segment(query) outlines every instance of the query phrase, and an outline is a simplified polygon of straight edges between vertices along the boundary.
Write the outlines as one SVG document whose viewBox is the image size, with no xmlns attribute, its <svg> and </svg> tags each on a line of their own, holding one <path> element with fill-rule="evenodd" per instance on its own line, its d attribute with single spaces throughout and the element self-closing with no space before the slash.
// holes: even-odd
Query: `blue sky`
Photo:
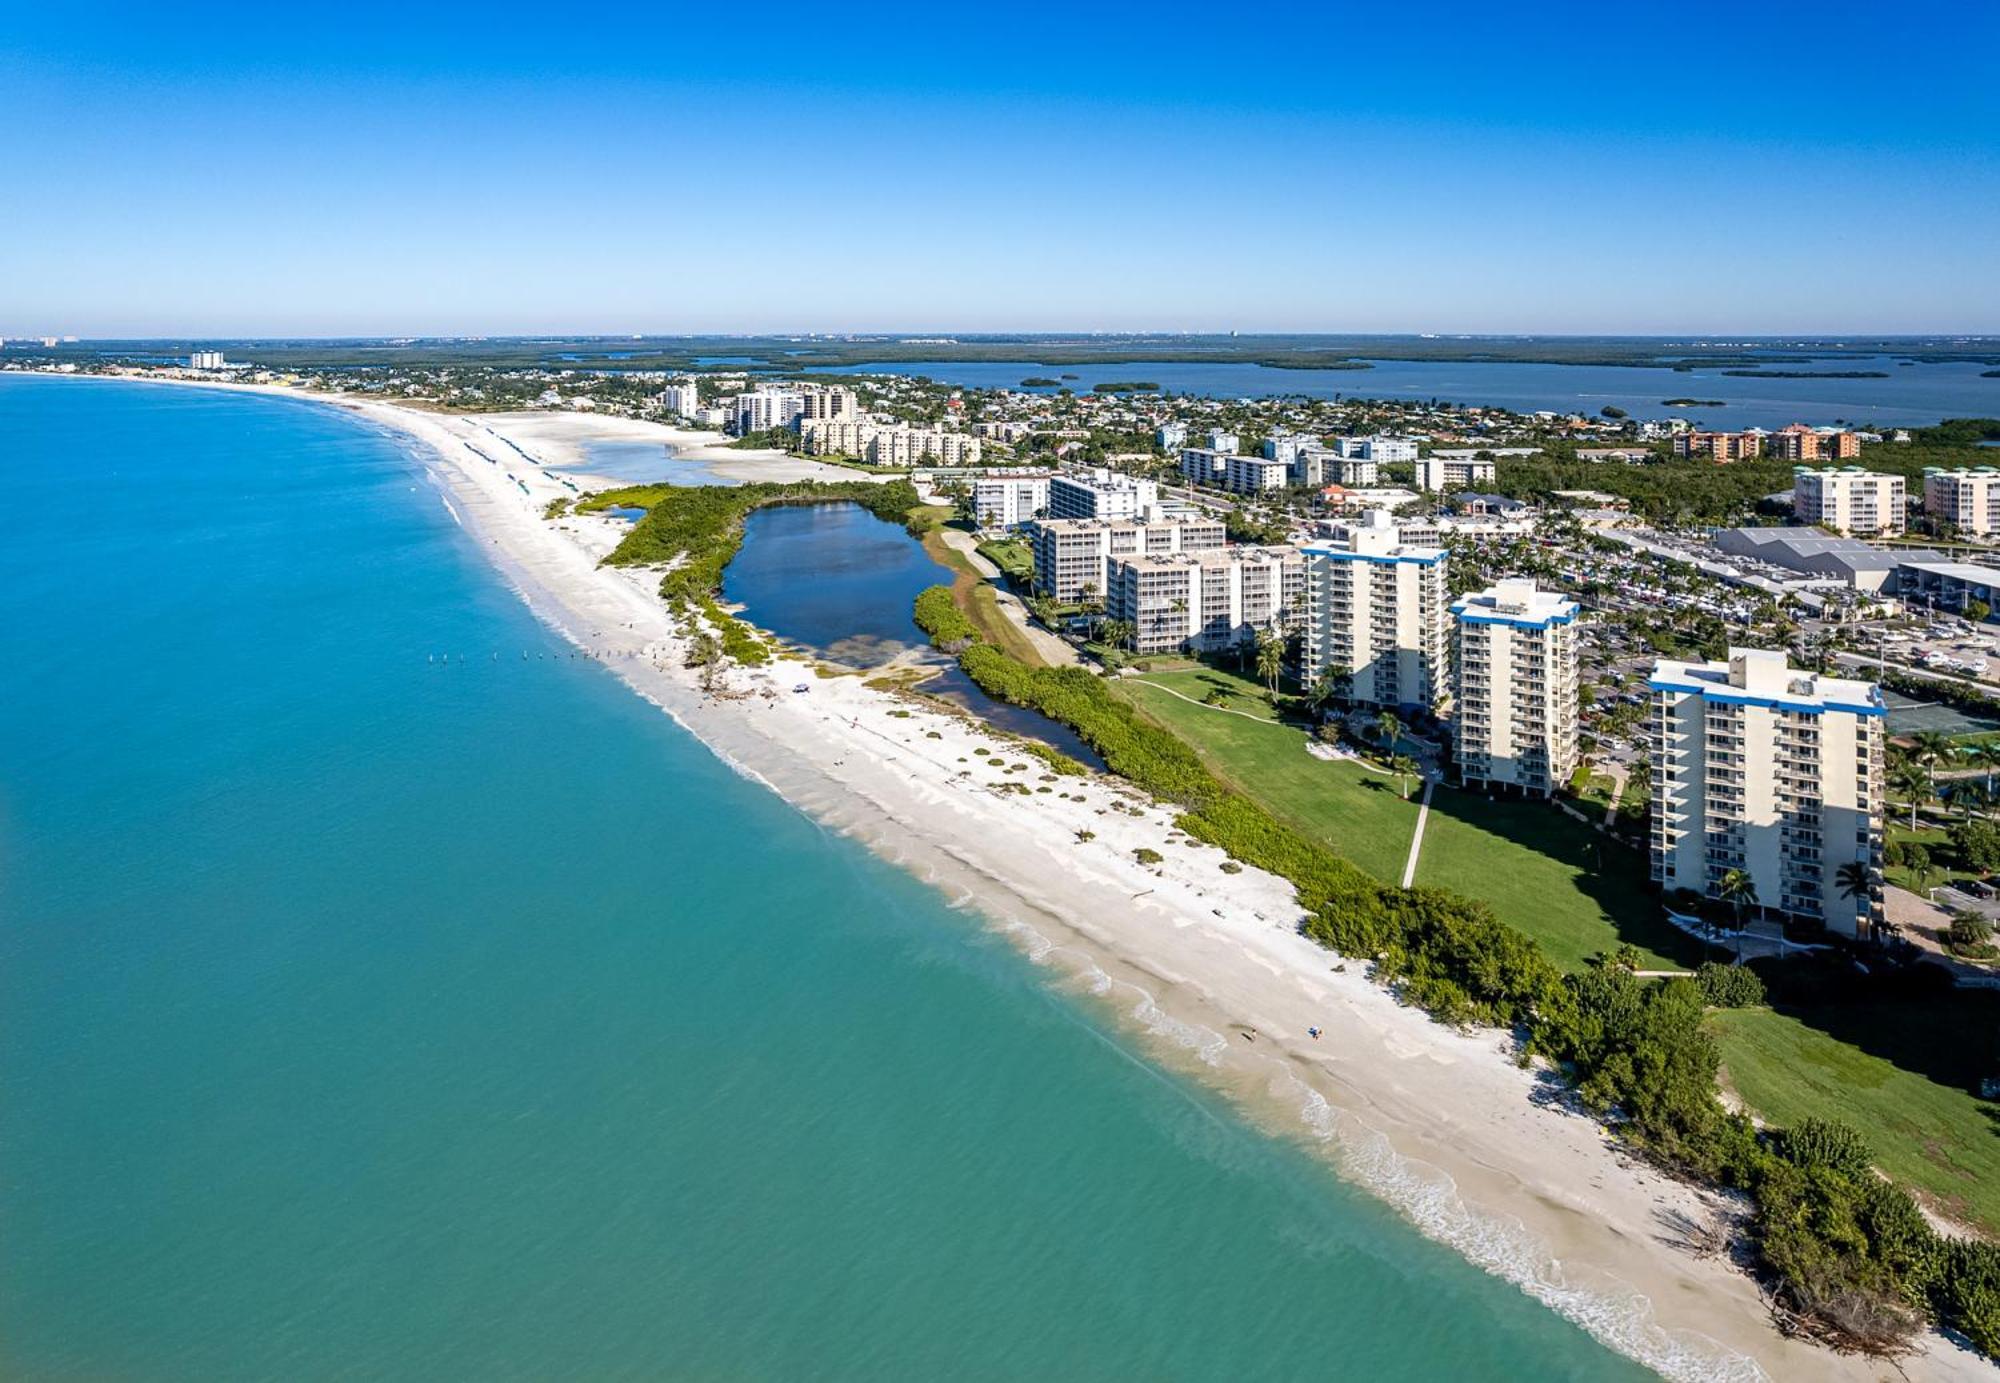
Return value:
<svg viewBox="0 0 2000 1383">
<path fill-rule="evenodd" d="M 2000 331 L 2000 4 L 1568 4 L 739 7 L 357 4 L 336 7 L 12 6 L 0 29 L 0 334 L 158 335 L 863 330 L 1180 330 L 1666 332 Z"/>
</svg>

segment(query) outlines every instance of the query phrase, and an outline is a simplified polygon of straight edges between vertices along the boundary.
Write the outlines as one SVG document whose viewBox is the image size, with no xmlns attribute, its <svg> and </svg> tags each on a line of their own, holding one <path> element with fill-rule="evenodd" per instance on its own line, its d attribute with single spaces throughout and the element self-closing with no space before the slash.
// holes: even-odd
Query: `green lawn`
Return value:
<svg viewBox="0 0 2000 1383">
<path fill-rule="evenodd" d="M 1416 882 L 1446 887 L 1488 903 L 1500 919 L 1535 937 L 1556 963 L 1575 969 L 1589 956 L 1627 942 L 1639 948 L 1648 968 L 1689 968 L 1701 960 L 1701 945 L 1665 922 L 1659 900 L 1648 889 L 1649 860 L 1644 853 L 1611 840 L 1546 804 L 1501 800 L 1441 787 L 1435 794 Z"/>
<path fill-rule="evenodd" d="M 977 551 L 1001 570 L 1004 575 L 1025 584 L 1032 580 L 1034 565 L 1032 548 L 1025 540 L 1016 538 L 990 540 L 979 544 Z"/>
<path fill-rule="evenodd" d="M 1256 718 L 1232 714 L 1177 699 L 1152 682 L 1170 684 L 1175 691 L 1198 698 L 1210 689 L 1210 678 L 1252 689 L 1256 684 L 1208 669 L 1137 679 L 1123 678 L 1112 685 L 1196 749 L 1212 772 L 1255 799 L 1292 828 L 1324 842 L 1377 878 L 1398 882 L 1415 824 L 1417 805 L 1402 801 L 1392 780 L 1352 762 L 1324 762 L 1306 752 L 1304 730 L 1277 723 L 1261 697 L 1245 692 L 1228 703 Z"/>
<path fill-rule="evenodd" d="M 2000 1110 L 1968 1093 L 1979 1076 L 1993 1070 L 1936 1071 L 1939 1080 L 1905 1067 L 1928 1061 L 1977 1062 L 1979 1052 L 1991 1057 L 1994 1004 L 1962 992 L 1917 1003 L 1850 1004 L 1810 1012 L 1813 1025 L 1769 1009 L 1721 1011 L 1710 1018 L 1723 1055 L 1726 1081 L 1759 1116 L 1785 1126 L 1809 1116 L 1843 1120 L 1863 1132 L 1874 1148 L 1879 1166 L 1899 1182 L 1927 1193 L 1944 1211 L 2000 1233 Z M 1857 1041 L 1899 1056 L 1896 1062 L 1820 1030 L 1821 1025 L 1855 1033 Z"/>
</svg>

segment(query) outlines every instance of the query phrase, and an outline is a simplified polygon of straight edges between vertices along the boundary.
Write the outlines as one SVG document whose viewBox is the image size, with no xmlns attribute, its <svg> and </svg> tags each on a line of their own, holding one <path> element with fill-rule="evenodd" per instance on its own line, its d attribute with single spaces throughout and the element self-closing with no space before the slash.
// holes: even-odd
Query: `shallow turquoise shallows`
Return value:
<svg viewBox="0 0 2000 1383">
<path fill-rule="evenodd" d="M 599 666 L 575 659 L 502 587 L 400 442 L 316 405 L 145 386 L 0 377 L 0 1377 L 15 1379 L 1600 1379 L 1638 1373 L 1566 1322 L 1426 1240 L 1299 1150 L 1244 1126 L 923 886 L 737 777 Z"/>
</svg>

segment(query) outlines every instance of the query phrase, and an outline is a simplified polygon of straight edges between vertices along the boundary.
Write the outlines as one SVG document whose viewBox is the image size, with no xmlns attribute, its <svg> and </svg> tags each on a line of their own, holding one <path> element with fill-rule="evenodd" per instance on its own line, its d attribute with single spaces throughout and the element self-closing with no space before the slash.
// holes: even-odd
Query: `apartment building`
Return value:
<svg viewBox="0 0 2000 1383">
<path fill-rule="evenodd" d="M 1108 563 L 1107 614 L 1132 628 L 1131 647 L 1140 654 L 1178 651 L 1219 652 L 1251 643 L 1258 633 L 1280 633 L 1304 599 L 1305 566 L 1299 550 L 1289 546 L 1265 547 L 1242 545 L 1164 555 L 1115 558 Z"/>
<path fill-rule="evenodd" d="M 1069 604 L 1106 596 L 1109 589 L 1109 562 L 1135 556 L 1162 556 L 1221 548 L 1226 544 L 1225 525 L 1219 520 L 1199 516 L 1115 521 L 1060 519 L 1041 519 L 1027 526 L 1035 563 L 1034 586 L 1037 592 Z"/>
<path fill-rule="evenodd" d="M 1185 446 L 1188 434 L 1187 424 L 1176 422 L 1169 422 L 1160 426 L 1155 432 L 1155 441 L 1163 451 L 1173 452 Z"/>
<path fill-rule="evenodd" d="M 1938 521 L 1951 524 L 1961 535 L 1985 536 L 2000 532 L 2000 468 L 1982 466 L 1974 468 L 1925 468 L 1923 485 L 1923 505 L 1926 512 Z"/>
<path fill-rule="evenodd" d="M 1457 491 L 1492 482 L 1496 474 L 1496 463 L 1492 458 L 1454 452 L 1450 453 L 1436 453 L 1415 461 L 1414 481 L 1419 490 L 1429 492 Z"/>
<path fill-rule="evenodd" d="M 1029 522 L 1047 510 L 1051 471 L 1022 471 L 974 478 L 971 489 L 975 521 L 980 528 L 1014 528 Z"/>
<path fill-rule="evenodd" d="M 1308 686 L 1326 673 L 1344 679 L 1347 698 L 1357 704 L 1429 711 L 1446 688 L 1447 597 L 1444 549 L 1405 544 L 1390 514 L 1378 509 L 1328 540 L 1306 545 L 1306 621 L 1302 676 Z"/>
<path fill-rule="evenodd" d="M 225 357 L 222 351 L 193 351 L 190 356 L 188 368 L 199 370 L 220 370 L 225 368 Z M 50 345 L 56 344 L 51 340 Z"/>
<path fill-rule="evenodd" d="M 803 395 L 796 389 L 774 386 L 762 386 L 754 390 L 736 395 L 733 406 L 733 428 L 740 435 L 791 426 L 798 422 L 805 407 Z"/>
<path fill-rule="evenodd" d="M 1238 434 L 1218 429 L 1211 429 L 1208 434 L 1208 450 L 1232 455 L 1240 450 Z"/>
<path fill-rule="evenodd" d="M 1687 431 L 1675 434 L 1671 442 L 1674 455 L 1681 458 L 1700 457 L 1723 463 L 1756 458 L 1763 454 L 1764 434 L 1756 431 L 1730 432 Z"/>
<path fill-rule="evenodd" d="M 666 410 L 683 418 L 694 418 L 701 407 L 698 385 L 692 378 L 668 382 L 662 390 L 661 403 Z"/>
<path fill-rule="evenodd" d="M 1223 457 L 1222 483 L 1228 490 L 1238 493 L 1259 493 L 1284 489 L 1290 478 L 1291 461 L 1237 455 Z"/>
<path fill-rule="evenodd" d="M 1566 783 L 1577 763 L 1578 712 L 1576 619 L 1580 606 L 1557 593 L 1539 590 L 1530 579 L 1509 579 L 1453 603 L 1453 726 L 1458 770 L 1465 785 L 1477 789 L 1505 788 L 1533 796 L 1550 797 Z"/>
<path fill-rule="evenodd" d="M 1771 434 L 1766 440 L 1765 453 L 1775 459 L 1798 461 L 1838 461 L 1859 458 L 1861 447 L 1860 438 L 1854 432 L 1834 429 L 1816 429 L 1802 423 L 1793 423 Z"/>
<path fill-rule="evenodd" d="M 1147 517 L 1160 504 L 1156 482 L 1127 476 L 1099 468 L 1084 472 L 1059 473 L 1051 479 L 1048 511 L 1050 518 L 1100 519 L 1113 520 Z"/>
<path fill-rule="evenodd" d="M 1876 685 L 1790 668 L 1783 652 L 1732 648 L 1723 662 L 1659 661 L 1650 681 L 1654 701 L 1652 874 L 1661 887 L 1723 900 L 1723 880 L 1738 869 L 1755 885 L 1755 908 L 1819 922 L 1845 936 L 1870 937 L 1881 918 L 1879 890 L 1883 840 L 1885 728 L 1883 699 Z M 1859 864 L 1872 886 L 1855 896 L 1840 876 L 1848 864 Z"/>
<path fill-rule="evenodd" d="M 1800 523 L 1821 527 L 1844 536 L 1899 535 L 1906 529 L 1906 482 L 1903 476 L 1867 471 L 1857 466 L 1816 469 L 1798 466 L 1794 471 L 1793 510 Z"/>
<path fill-rule="evenodd" d="M 1183 448 L 1180 453 L 1179 467 L 1182 475 L 1190 484 L 1220 484 L 1223 479 L 1228 461 L 1233 453 L 1225 452 L 1210 448 Z"/>
<path fill-rule="evenodd" d="M 928 462 L 952 466 L 976 466 L 981 462 L 983 447 L 980 438 L 947 429 L 913 427 L 907 424 L 884 425 L 862 418 L 799 420 L 800 451 L 812 456 L 842 456 L 882 466 L 908 467 Z"/>
<path fill-rule="evenodd" d="M 1279 431 L 1273 433 L 1262 442 L 1259 454 L 1265 459 L 1294 463 L 1302 451 L 1309 449 L 1323 449 L 1320 439 L 1312 435 Z"/>
<path fill-rule="evenodd" d="M 1326 466 L 1320 479 L 1310 483 L 1331 483 L 1350 489 L 1376 487 L 1380 482 L 1379 462 L 1365 457 L 1349 457 L 1336 455 Z"/>
<path fill-rule="evenodd" d="M 1418 458 L 1419 446 L 1417 440 L 1380 435 L 1364 436 L 1345 436 L 1334 438 L 1334 451 L 1341 457 L 1384 463 L 1415 462 Z"/>
<path fill-rule="evenodd" d="M 800 422 L 819 421 L 840 421 L 859 418 L 856 395 L 852 389 L 842 386 L 814 386 L 800 390 L 801 406 Z"/>
</svg>

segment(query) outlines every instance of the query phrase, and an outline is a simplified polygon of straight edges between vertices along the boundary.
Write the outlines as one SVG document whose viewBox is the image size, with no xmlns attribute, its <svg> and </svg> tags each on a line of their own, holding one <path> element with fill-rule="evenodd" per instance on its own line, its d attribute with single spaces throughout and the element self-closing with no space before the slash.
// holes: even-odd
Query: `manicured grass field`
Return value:
<svg viewBox="0 0 2000 1383">
<path fill-rule="evenodd" d="M 1993 1070 L 1957 1072 L 1964 1085 L 1954 1085 L 1950 1066 L 1992 1057 L 1993 1007 L 1962 993 L 1920 1003 L 1873 1003 L 1814 1010 L 1811 1025 L 1770 1009 L 1721 1011 L 1710 1020 L 1722 1051 L 1726 1081 L 1759 1116 L 1785 1126 L 1809 1116 L 1841 1120 L 1862 1131 L 1873 1147 L 1879 1166 L 1899 1182 L 1926 1193 L 1943 1210 L 1992 1232 L 2000 1232 L 2000 1111 L 1968 1092 L 1980 1075 Z M 1878 1051 L 1911 1053 L 1894 1062 L 1820 1030 L 1822 1026 L 1853 1033 Z M 1948 1063 L 1933 1079 L 1905 1066 L 1927 1061 Z"/>
<path fill-rule="evenodd" d="M 1034 562 L 1032 549 L 1026 541 L 1018 538 L 988 540 L 978 545 L 977 552 L 993 563 L 1008 577 L 1024 583 L 1033 578 Z"/>
<path fill-rule="evenodd" d="M 1178 699 L 1150 681 L 1172 684 L 1173 690 L 1198 699 L 1210 688 L 1209 678 L 1230 682 L 1229 676 L 1205 669 L 1140 680 L 1125 678 L 1114 684 L 1119 691 L 1195 748 L 1213 773 L 1257 800 L 1289 826 L 1325 843 L 1379 879 L 1399 881 L 1416 818 L 1416 803 L 1401 801 L 1392 780 L 1352 762 L 1325 762 L 1307 754 L 1303 730 L 1277 723 L 1260 697 L 1233 697 L 1229 705 L 1253 716 L 1235 715 Z"/>
<path fill-rule="evenodd" d="M 1435 793 L 1416 881 L 1448 888 L 1488 903 L 1502 920 L 1535 937 L 1557 964 L 1576 969 L 1591 955 L 1627 942 L 1640 949 L 1646 968 L 1691 968 L 1702 959 L 1699 943 L 1664 922 L 1660 902 L 1647 888 L 1648 860 L 1643 853 L 1608 839 L 1553 807 L 1535 802 L 1489 801 L 1483 796 L 1441 786 Z"/>
</svg>

